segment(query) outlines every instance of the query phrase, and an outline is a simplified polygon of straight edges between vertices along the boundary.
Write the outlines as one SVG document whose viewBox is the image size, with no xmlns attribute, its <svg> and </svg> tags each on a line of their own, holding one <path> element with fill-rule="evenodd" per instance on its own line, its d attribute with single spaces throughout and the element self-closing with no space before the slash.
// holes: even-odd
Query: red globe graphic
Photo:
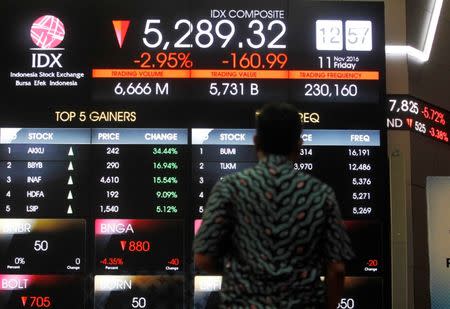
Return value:
<svg viewBox="0 0 450 309">
<path fill-rule="evenodd" d="M 64 25 L 61 20 L 54 16 L 49 15 L 45 15 L 40 17 L 34 21 L 30 31 L 30 34 L 33 41 L 38 47 L 47 49 L 48 48 L 55 48 L 63 41 L 65 34 L 65 30 Z"/>
</svg>

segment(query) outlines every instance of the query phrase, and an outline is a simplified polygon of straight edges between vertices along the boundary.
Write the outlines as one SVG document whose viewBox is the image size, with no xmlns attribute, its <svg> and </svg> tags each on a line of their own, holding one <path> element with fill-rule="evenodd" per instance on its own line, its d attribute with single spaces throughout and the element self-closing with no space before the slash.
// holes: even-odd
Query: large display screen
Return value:
<svg viewBox="0 0 450 309">
<path fill-rule="evenodd" d="M 334 188 L 356 255 L 347 265 L 346 290 L 338 308 L 359 309 L 390 308 L 390 246 L 389 189 L 387 173 L 383 3 L 300 1 L 191 1 L 167 0 L 157 4 L 146 1 L 109 1 L 5 0 L 0 3 L 0 23 L 4 32 L 3 49 L 8 60 L 0 68 L 3 98 L 0 104 L 0 308 L 69 308 L 90 309 L 135 308 L 216 308 L 220 276 L 207 277 L 193 267 L 192 242 L 201 220 L 211 188 L 222 176 L 253 166 L 257 161 L 253 142 L 255 113 L 264 103 L 278 101 L 296 105 L 305 128 L 300 138 L 304 141 L 293 168 L 301 172 L 313 174 Z"/>
</svg>

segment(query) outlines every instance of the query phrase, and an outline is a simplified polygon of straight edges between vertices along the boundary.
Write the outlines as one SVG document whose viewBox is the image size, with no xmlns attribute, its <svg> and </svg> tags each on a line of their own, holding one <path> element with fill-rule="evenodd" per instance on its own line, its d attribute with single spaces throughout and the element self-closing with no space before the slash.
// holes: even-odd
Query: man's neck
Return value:
<svg viewBox="0 0 450 309">
<path fill-rule="evenodd" d="M 263 160 L 269 155 L 277 155 L 284 156 L 289 160 L 294 162 L 297 161 L 298 157 L 298 154 L 295 152 L 291 152 L 288 154 L 287 155 L 273 154 L 266 153 L 260 150 L 261 151 L 257 151 L 257 156 L 258 160 Z"/>
</svg>

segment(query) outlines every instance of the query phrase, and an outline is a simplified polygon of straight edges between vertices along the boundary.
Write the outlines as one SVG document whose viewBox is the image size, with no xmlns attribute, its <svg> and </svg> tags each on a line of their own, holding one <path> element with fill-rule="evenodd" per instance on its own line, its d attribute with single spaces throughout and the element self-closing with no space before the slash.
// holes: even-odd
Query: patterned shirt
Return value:
<svg viewBox="0 0 450 309">
<path fill-rule="evenodd" d="M 282 309 L 294 308 L 299 305 L 313 306 L 325 302 L 325 287 L 319 276 L 324 274 L 324 267 L 328 261 L 344 261 L 352 258 L 353 254 L 348 236 L 344 228 L 334 192 L 330 187 L 316 178 L 295 170 L 292 162 L 283 156 L 269 155 L 264 159 L 259 161 L 254 167 L 225 177 L 215 185 L 209 197 L 201 226 L 194 242 L 194 252 L 223 259 L 224 267 L 221 295 L 222 301 L 221 308 Z"/>
</svg>

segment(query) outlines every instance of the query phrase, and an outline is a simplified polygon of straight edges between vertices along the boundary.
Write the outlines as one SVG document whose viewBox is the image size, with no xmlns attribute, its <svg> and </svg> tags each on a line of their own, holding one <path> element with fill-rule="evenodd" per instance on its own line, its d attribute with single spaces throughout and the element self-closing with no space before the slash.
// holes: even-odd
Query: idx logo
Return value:
<svg viewBox="0 0 450 309">
<path fill-rule="evenodd" d="M 54 51 L 64 50 L 64 48 L 57 48 L 64 39 L 65 33 L 64 25 L 61 20 L 54 16 L 50 15 L 46 15 L 40 17 L 33 22 L 30 32 L 31 39 L 38 48 L 34 48 L 31 50 L 39 50 L 39 53 L 32 52 L 32 68 L 52 68 L 57 67 L 62 68 L 61 58 L 63 54 L 59 52 L 57 53 Z"/>
<path fill-rule="evenodd" d="M 32 67 L 35 68 L 47 68 L 47 67 L 51 68 L 55 67 L 55 65 L 60 68 L 62 68 L 62 63 L 61 65 L 60 59 L 62 55 L 61 53 L 57 54 L 50 53 L 50 55 L 45 54 L 41 53 L 33 53 L 32 56 Z"/>
</svg>

